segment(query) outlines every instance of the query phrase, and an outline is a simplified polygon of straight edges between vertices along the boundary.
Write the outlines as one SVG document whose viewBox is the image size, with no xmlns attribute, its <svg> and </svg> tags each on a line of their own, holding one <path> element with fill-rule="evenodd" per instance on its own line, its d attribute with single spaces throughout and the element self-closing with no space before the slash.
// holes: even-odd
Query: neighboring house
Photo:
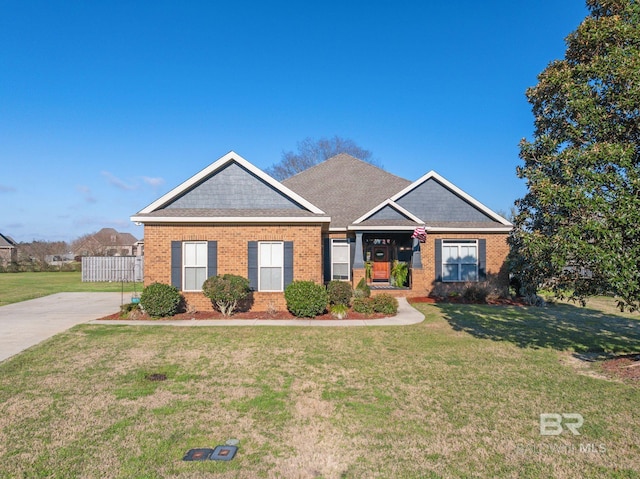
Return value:
<svg viewBox="0 0 640 479">
<path fill-rule="evenodd" d="M 88 235 L 77 241 L 74 245 L 74 250 L 73 254 L 76 256 L 131 256 L 135 255 L 138 247 L 138 241 L 131 233 L 121 233 L 112 228 L 104 228 L 96 233 Z"/>
<path fill-rule="evenodd" d="M 60 253 L 62 254 L 50 255 L 45 255 L 45 262 L 50 265 L 55 266 L 61 266 L 75 261 L 75 255 L 72 253 Z"/>
<path fill-rule="evenodd" d="M 404 296 L 425 296 L 441 287 L 483 281 L 491 277 L 504 286 L 509 281 L 503 266 L 508 252 L 507 238 L 512 224 L 432 171 L 413 183 L 342 153 L 280 183 L 235 153 L 230 152 L 134 215 L 132 221 L 144 224 L 145 250 L 145 284 L 156 282 L 172 284 L 181 290 L 189 306 L 198 309 L 211 309 L 211 303 L 201 292 L 201 284 L 209 276 L 228 273 L 248 277 L 253 291 L 253 309 L 259 311 L 285 307 L 283 290 L 293 280 L 311 280 L 320 284 L 335 279 L 349 281 L 355 286 L 364 276 L 370 263 L 372 287 L 390 288 L 393 261 L 404 261 L 410 266 L 410 286 L 401 290 Z M 412 236 L 415 230 L 424 226 L 428 235 L 424 244 Z"/>
<path fill-rule="evenodd" d="M 0 233 L 0 265 L 9 263 L 17 261 L 18 250 L 17 249 L 17 243 L 10 237 L 6 235 Z"/>
</svg>

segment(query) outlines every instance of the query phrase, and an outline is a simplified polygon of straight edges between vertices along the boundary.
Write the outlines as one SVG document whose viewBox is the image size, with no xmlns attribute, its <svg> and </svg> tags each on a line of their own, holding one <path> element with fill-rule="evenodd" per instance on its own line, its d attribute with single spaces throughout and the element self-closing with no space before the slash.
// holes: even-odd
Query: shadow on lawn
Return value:
<svg viewBox="0 0 640 479">
<path fill-rule="evenodd" d="M 467 332 L 478 338 L 512 342 L 520 347 L 548 348 L 579 353 L 603 353 L 636 352 L 640 351 L 640 320 L 605 314 L 599 311 L 587 308 L 563 304 L 544 307 L 514 307 L 443 304 L 438 306 L 442 311 L 445 318 L 455 330 Z"/>
</svg>

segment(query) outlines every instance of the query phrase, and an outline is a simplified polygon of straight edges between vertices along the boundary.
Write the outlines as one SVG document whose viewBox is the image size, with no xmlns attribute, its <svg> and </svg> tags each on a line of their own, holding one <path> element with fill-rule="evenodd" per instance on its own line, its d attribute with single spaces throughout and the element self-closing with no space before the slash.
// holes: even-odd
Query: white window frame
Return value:
<svg viewBox="0 0 640 479">
<path fill-rule="evenodd" d="M 479 282 L 479 244 L 478 240 L 466 240 L 461 239 L 457 240 L 442 240 L 442 246 L 441 255 L 442 259 L 441 264 L 441 272 L 442 281 L 451 283 L 456 282 Z M 475 263 L 463 262 L 460 252 L 461 247 L 475 246 Z M 444 252 L 446 247 L 457 247 L 458 251 L 458 261 L 454 263 L 446 261 L 445 253 Z M 475 279 L 462 279 L 462 266 L 475 265 Z M 457 270 L 458 272 L 457 279 L 445 279 L 447 269 L 446 266 L 452 264 L 457 265 Z"/>
<path fill-rule="evenodd" d="M 350 258 L 351 254 L 350 249 L 350 244 L 348 239 L 331 239 L 331 280 L 347 281 L 351 281 L 351 269 Z M 346 249 L 346 255 L 347 259 L 346 263 L 341 261 L 339 262 L 334 260 L 335 256 L 334 249 L 337 245 Z M 347 264 L 347 278 L 335 278 L 334 267 L 337 264 Z"/>
<path fill-rule="evenodd" d="M 263 292 L 280 292 L 284 291 L 284 241 L 260 241 L 258 244 L 258 291 Z M 276 289 L 267 289 L 262 286 L 262 268 L 280 268 L 280 286 Z M 268 257 L 264 257 L 263 252 L 263 246 L 268 245 L 280 248 L 279 255 L 281 260 L 280 264 L 273 262 L 274 257 L 271 253 Z"/>
<path fill-rule="evenodd" d="M 187 268 L 193 268 L 204 269 L 205 275 L 204 274 L 205 281 L 208 277 L 208 250 L 206 241 L 184 241 L 182 244 L 182 277 L 183 291 L 190 292 L 202 292 L 202 285 L 196 289 L 187 289 Z M 187 258 L 187 248 L 193 245 L 204 245 L 204 252 L 203 257 L 196 257 L 196 262 L 192 264 L 188 263 Z"/>
</svg>

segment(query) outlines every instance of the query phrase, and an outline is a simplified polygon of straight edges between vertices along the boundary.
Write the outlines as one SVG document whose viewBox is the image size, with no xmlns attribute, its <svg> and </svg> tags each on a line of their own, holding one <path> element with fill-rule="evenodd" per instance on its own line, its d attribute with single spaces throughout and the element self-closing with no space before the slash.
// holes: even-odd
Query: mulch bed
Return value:
<svg viewBox="0 0 640 479">
<path fill-rule="evenodd" d="M 288 311 L 264 312 L 236 312 L 230 317 L 223 316 L 220 312 L 214 311 L 196 311 L 190 312 L 179 313 L 171 317 L 159 319 L 162 320 L 224 320 L 228 319 L 241 320 L 253 320 L 257 319 L 278 320 L 284 319 L 287 320 L 308 319 L 321 320 L 333 320 L 337 319 L 329 313 L 317 316 L 313 318 L 299 318 L 295 316 Z M 118 312 L 101 318 L 101 320 L 119 320 L 123 319 L 132 320 L 151 320 L 155 319 L 144 313 L 138 311 L 127 318 L 122 318 Z M 380 313 L 366 314 L 349 311 L 345 320 L 356 319 L 379 319 L 390 316 Z"/>
<path fill-rule="evenodd" d="M 259 319 L 288 320 L 304 319 L 327 320 L 336 320 L 329 312 L 314 318 L 299 318 L 295 316 L 288 311 L 264 312 L 236 312 L 230 317 L 226 317 L 217 311 L 197 311 L 179 313 L 171 317 L 158 319 L 175 320 L 222 320 L 226 319 L 251 320 Z M 409 303 L 425 303 L 474 304 L 460 297 L 412 297 L 408 299 Z M 123 319 L 132 320 L 154 320 L 150 316 L 140 311 L 132 311 L 127 318 L 122 318 L 118 312 L 101 318 L 101 320 L 119 320 Z M 345 319 L 377 319 L 390 316 L 381 313 L 367 314 L 350 311 Z M 522 306 L 525 304 L 518 300 L 508 299 L 499 299 L 494 301 L 488 301 L 480 304 Z"/>
<path fill-rule="evenodd" d="M 640 380 L 640 354 L 635 353 L 631 354 L 623 355 L 603 361 L 601 366 L 604 373 L 609 376 L 626 380 Z"/>
</svg>

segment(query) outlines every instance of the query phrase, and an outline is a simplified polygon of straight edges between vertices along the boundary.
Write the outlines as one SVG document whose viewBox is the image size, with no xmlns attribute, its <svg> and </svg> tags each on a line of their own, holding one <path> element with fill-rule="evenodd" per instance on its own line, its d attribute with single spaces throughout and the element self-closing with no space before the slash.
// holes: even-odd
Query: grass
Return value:
<svg viewBox="0 0 640 479">
<path fill-rule="evenodd" d="M 640 351 L 639 320 L 566 305 L 543 308 L 421 304 L 425 322 L 409 327 L 332 328 L 258 327 L 200 327 L 80 325 L 0 364 L 0 477 L 162 478 L 166 477 L 281 478 L 595 477 L 640 478 L 640 428 L 637 417 L 640 389 L 639 385 L 607 380 L 580 373 L 566 359 L 576 354 Z M 585 419 L 579 435 L 540 436 L 540 413 L 580 413 Z M 240 439 L 239 453 L 231 462 L 185 462 L 180 459 L 191 448 L 212 447 L 232 438 Z M 165 381 L 149 381 L 153 374 L 164 374 Z"/>
<path fill-rule="evenodd" d="M 120 283 L 114 282 L 110 283 L 98 282 L 90 283 L 81 281 L 81 272 L 28 272 L 26 273 L 0 273 L 0 306 L 62 292 L 122 292 L 132 292 L 134 287 L 134 283 Z M 142 285 L 136 284 L 137 291 L 141 291 Z"/>
</svg>

